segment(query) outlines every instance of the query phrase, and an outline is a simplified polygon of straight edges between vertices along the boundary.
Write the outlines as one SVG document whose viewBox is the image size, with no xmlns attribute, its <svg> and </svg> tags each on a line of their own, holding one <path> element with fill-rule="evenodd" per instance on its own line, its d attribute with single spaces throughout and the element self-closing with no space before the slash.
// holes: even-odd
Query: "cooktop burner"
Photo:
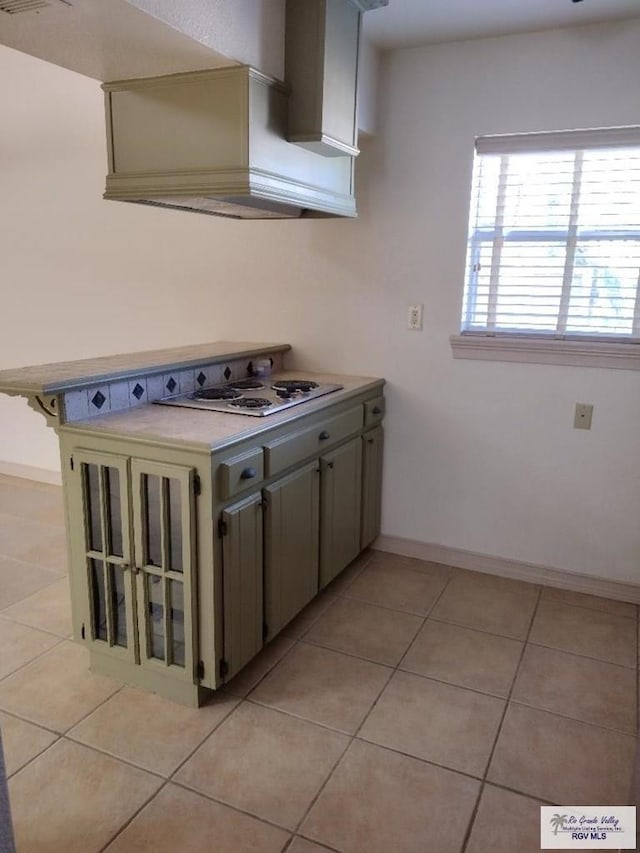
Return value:
<svg viewBox="0 0 640 853">
<path fill-rule="evenodd" d="M 257 379 L 246 379 L 244 380 L 234 381 L 230 383 L 228 387 L 232 389 L 241 391 L 248 390 L 259 390 L 265 387 L 261 381 Z"/>
<path fill-rule="evenodd" d="M 275 382 L 271 386 L 273 390 L 291 393 L 307 393 L 312 390 L 318 388 L 318 383 L 311 381 L 293 379 L 295 380 L 279 380 Z"/>
<path fill-rule="evenodd" d="M 263 409 L 273 405 L 272 401 L 265 398 L 256 397 L 252 398 L 241 397 L 230 401 L 229 405 L 235 408 L 246 409 Z"/>
<path fill-rule="evenodd" d="M 342 385 L 325 382 L 318 382 L 296 378 L 291 379 L 275 376 L 265 380 L 251 376 L 244 379 L 232 381 L 224 385 L 201 389 L 187 394 L 172 395 L 156 402 L 164 405 L 177 406 L 243 416 L 266 417 L 296 405 L 303 405 L 317 398 L 341 389 Z"/>
<path fill-rule="evenodd" d="M 192 399 L 213 400 L 234 400 L 242 397 L 240 391 L 228 386 L 226 387 L 215 387 L 207 389 L 198 390 L 192 395 Z"/>
</svg>

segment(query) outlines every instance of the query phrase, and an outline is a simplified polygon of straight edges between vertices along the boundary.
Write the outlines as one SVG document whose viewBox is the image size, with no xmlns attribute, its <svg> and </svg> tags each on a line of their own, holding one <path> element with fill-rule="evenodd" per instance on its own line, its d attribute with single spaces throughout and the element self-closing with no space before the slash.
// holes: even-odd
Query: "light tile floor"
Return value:
<svg viewBox="0 0 640 853">
<path fill-rule="evenodd" d="M 378 552 L 367 552 L 284 630 L 257 659 L 201 710 L 188 709 L 89 672 L 86 651 L 72 643 L 60 489 L 0 476 L 0 718 L 19 853 L 135 853 L 139 851 L 242 853 L 538 853 L 540 804 L 632 804 L 631 782 L 635 763 L 638 704 L 637 609 L 634 605 L 512 581 Z"/>
</svg>

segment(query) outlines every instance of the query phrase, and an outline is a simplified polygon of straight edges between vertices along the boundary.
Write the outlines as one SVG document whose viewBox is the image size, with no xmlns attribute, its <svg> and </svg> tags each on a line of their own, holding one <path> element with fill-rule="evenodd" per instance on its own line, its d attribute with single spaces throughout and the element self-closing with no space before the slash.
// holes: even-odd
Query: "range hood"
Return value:
<svg viewBox="0 0 640 853">
<path fill-rule="evenodd" d="M 323 157 L 287 141 L 289 92 L 282 84 L 247 66 L 232 66 L 211 70 L 105 84 L 109 170 L 104 198 L 241 218 L 298 218 L 304 216 L 356 216 L 353 192 L 353 157 Z"/>
<path fill-rule="evenodd" d="M 103 198 L 245 219 L 357 216 L 354 191 L 354 158 L 357 152 L 356 98 L 358 46 L 362 11 L 386 4 L 389 0 L 286 0 L 286 85 L 246 65 L 104 83 L 109 169 Z"/>
</svg>

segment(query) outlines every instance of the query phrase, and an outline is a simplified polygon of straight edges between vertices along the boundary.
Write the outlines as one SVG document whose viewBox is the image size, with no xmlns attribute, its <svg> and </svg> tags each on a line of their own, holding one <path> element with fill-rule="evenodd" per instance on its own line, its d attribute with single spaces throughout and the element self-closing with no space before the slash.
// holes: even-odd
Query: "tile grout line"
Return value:
<svg viewBox="0 0 640 853">
<path fill-rule="evenodd" d="M 17 560 L 15 562 L 20 562 L 24 565 L 31 566 L 54 576 L 52 580 L 45 583 L 41 586 L 24 596 L 14 601 L 0 609 L 0 616 L 11 619 L 12 617 L 6 615 L 6 611 L 17 605 L 22 603 L 29 598 L 50 587 L 64 578 L 69 582 L 69 577 L 67 573 L 63 575 L 54 575 L 53 571 L 40 566 Z M 0 555 L 0 560 L 5 559 L 10 559 L 14 560 L 14 558 L 10 558 Z M 36 629 L 40 631 L 45 629 Z M 18 621 L 14 619 L 11 621 Z"/>
<path fill-rule="evenodd" d="M 153 799 L 160 794 L 160 793 L 170 782 L 188 790 L 192 790 L 187 786 L 174 780 L 173 777 L 214 732 L 219 728 L 238 707 L 244 702 L 252 703 L 257 705 L 261 704 L 248 698 L 251 693 L 294 648 L 300 642 L 305 642 L 310 645 L 320 645 L 302 639 L 322 617 L 326 611 L 325 609 L 313 620 L 302 635 L 296 639 L 290 636 L 288 638 L 292 640 L 292 644 L 284 653 L 281 657 L 277 659 L 274 663 L 251 688 L 244 696 L 239 697 L 234 694 L 229 694 L 240 700 L 216 725 L 190 753 L 175 769 L 169 777 L 164 777 L 152 771 L 139 767 L 131 762 L 129 762 L 125 759 L 121 759 L 116 756 L 113 756 L 109 753 L 75 740 L 70 734 L 71 731 L 100 707 L 107 702 L 123 689 L 122 685 L 115 692 L 77 721 L 66 732 L 61 735 L 56 732 L 51 732 L 57 736 L 57 739 L 38 755 L 42 755 L 45 751 L 53 746 L 61 739 L 66 739 L 72 742 L 80 744 L 95 751 L 106 755 L 131 766 L 155 776 L 164 779 L 164 782 L 158 790 L 154 792 L 129 820 L 124 824 L 107 844 L 107 848 L 115 839 L 134 819 L 149 803 Z M 355 739 L 364 740 L 358 737 L 360 731 L 371 713 L 376 706 L 380 697 L 385 690 L 396 671 L 405 671 L 399 668 L 408 651 L 411 648 L 420 632 L 429 619 L 431 619 L 436 622 L 446 620 L 439 620 L 431 615 L 439 599 L 443 594 L 456 574 L 454 573 L 446 581 L 442 590 L 426 615 L 422 617 L 421 622 L 417 629 L 413 638 L 410 642 L 408 647 L 398 663 L 395 667 L 391 667 L 387 664 L 382 664 L 378 661 L 371 662 L 388 667 L 391 671 L 389 676 L 369 711 L 363 719 L 355 734 L 350 737 L 344 751 L 330 771 L 325 782 L 304 815 L 294 831 L 296 834 L 300 827 L 308 815 L 320 795 L 333 775 L 337 767 L 341 762 Z M 499 725 L 498 730 L 492 751 L 488 760 L 481 786 L 481 793 L 484 787 L 484 784 L 501 730 L 515 684 L 521 665 L 524 652 L 528 645 L 537 645 L 529 642 L 529 637 L 534 618 L 539 604 L 541 600 L 541 590 L 545 587 L 541 587 L 538 591 L 536 605 L 532 616 L 528 634 L 523 644 L 522 652 L 518 666 L 515 673 L 509 694 L 505 702 L 505 710 Z M 204 793 L 194 790 L 195 792 L 204 797 L 215 802 L 219 802 L 223 805 L 236 811 L 249 816 L 263 823 L 272 825 L 284 831 L 291 833 L 293 831 L 288 828 L 280 826 L 276 824 L 272 824 L 268 821 L 254 815 L 249 812 L 245 812 L 232 805 L 219 800 Z M 349 584 L 345 588 L 345 592 L 356 580 L 371 564 L 371 556 L 369 560 L 362 565 Z M 62 642 L 68 638 L 62 638 L 59 642 L 23 666 L 27 666 L 32 662 L 52 651 Z M 351 597 L 343 592 L 330 593 L 337 598 L 361 601 L 363 600 Z M 364 601 L 372 606 L 377 606 L 383 609 L 399 612 L 407 613 L 407 611 L 396 611 L 395 608 L 387 608 L 382 605 Z M 294 835 L 285 844 L 285 849 L 293 843 Z M 51 583 L 46 585 L 47 587 L 59 580 L 65 575 L 54 578 Z M 476 809 L 473 814 L 470 824 L 469 831 L 472 827 L 473 823 L 477 809 Z M 24 767 L 15 772 L 19 772 L 39 756 L 34 756 Z M 11 712 L 6 712 L 11 716 L 21 719 L 24 719 L 18 715 Z M 407 756 L 419 760 L 421 760 L 428 764 L 433 764 L 433 762 L 429 762 L 414 756 Z M 465 688 L 454 684 L 450 686 L 462 689 L 474 690 L 471 688 Z M 497 787 L 503 788 L 506 790 L 512 790 L 505 786 L 496 783 Z M 337 732 L 343 735 L 346 733 L 333 729 L 328 726 L 324 727 Z M 452 772 L 464 774 L 460 771 L 455 771 L 450 768 L 443 768 Z M 413 570 L 417 574 L 426 575 L 429 573 Z M 597 611 L 593 608 L 581 608 L 597 612 L 607 612 L 605 611 Z M 636 660 L 638 655 L 637 642 L 637 630 L 636 633 Z M 423 676 L 419 673 L 413 673 L 416 676 L 429 678 L 429 676 Z M 559 649 L 558 651 L 564 652 L 570 654 L 576 654 L 573 652 L 566 652 L 566 650 Z M 339 650 L 333 650 L 346 655 L 350 654 Z M 469 630 L 478 630 L 480 629 L 470 628 L 467 626 L 460 626 L 465 627 Z M 493 695 L 491 694 L 485 694 L 480 691 L 472 691 L 484 695 Z M 607 663 L 620 666 L 609 661 L 600 661 Z M 523 792 L 513 791 L 516 793 L 524 793 L 525 796 L 531 796 Z M 14 620 L 7 616 L 6 618 L 13 622 L 18 622 Z M 20 667 L 14 672 L 18 672 L 25 667 Z M 33 723 L 41 728 L 46 728 L 37 723 Z M 636 679 L 638 676 L 638 669 L 636 665 Z M 636 609 L 636 628 L 637 626 L 637 607 Z M 314 723 L 314 725 L 322 726 L 324 724 Z M 286 713 L 288 712 L 277 709 L 281 713 Z M 333 606 L 334 602 L 332 602 L 327 609 Z M 577 607 L 582 605 L 566 605 Z M 32 723 L 31 719 L 24 722 Z M 480 794 L 476 803 L 479 804 Z M 358 658 L 357 654 L 350 656 Z M 410 614 L 420 616 L 422 614 Z M 359 658 L 365 660 L 370 660 L 366 658 Z M 449 684 L 449 682 L 441 682 L 445 684 Z M 489 634 L 491 632 L 481 632 Z M 495 697 L 502 699 L 505 697 Z M 27 563 L 29 566 L 34 564 Z M 544 711 L 547 713 L 555 713 L 551 712 Z M 501 635 L 492 635 L 496 637 Z M 297 718 L 304 720 L 306 718 Z M 598 725 L 586 723 L 589 725 Z M 618 615 L 616 614 L 607 614 L 610 615 Z M 632 618 L 630 617 L 621 617 L 624 618 Z M 517 704 L 525 704 L 523 703 L 514 703 Z M 59 635 L 51 635 L 56 637 Z M 601 660 L 597 658 L 593 660 Z M 439 679 L 431 679 L 436 681 Z M 382 748 L 388 749 L 386 746 Z M 396 752 L 398 750 L 390 750 Z M 478 777 L 470 777 L 475 779 Z M 103 850 L 107 849 L 104 846 Z M 289 716 L 296 716 L 291 714 Z M 313 722 L 308 720 L 306 722 Z M 440 765 L 434 765 L 439 767 Z"/>
<path fill-rule="evenodd" d="M 168 784 L 168 780 L 164 779 L 162 784 L 150 795 L 124 824 L 122 824 L 114 835 L 110 837 L 106 844 L 98 849 L 95 853 L 104 853 L 107 849 L 117 838 L 122 832 L 154 798 L 160 794 Z"/>
<path fill-rule="evenodd" d="M 64 642 L 66 642 L 66 638 L 61 638 L 56 635 L 47 635 L 50 636 L 55 636 L 58 641 L 48 648 L 39 653 L 28 661 L 21 665 L 16 669 L 8 673 L 0 678 L 0 687 L 6 681 L 13 676 L 16 675 L 32 664 L 36 662 L 59 647 Z M 0 704 L 0 710 L 3 710 L 2 706 Z M 17 625 L 21 623 L 13 623 Z"/>
<path fill-rule="evenodd" d="M 56 739 L 37 755 L 33 757 L 27 762 L 17 771 L 11 776 L 14 776 L 21 772 L 39 757 L 58 743 L 63 740 L 67 740 L 113 758 L 110 754 L 88 745 L 80 742 L 68 736 L 73 729 L 122 690 L 125 685 L 121 685 L 115 691 L 75 722 L 68 728 L 61 732 L 49 728 L 26 717 L 19 715 L 14 712 L 8 712 L 0 707 L 0 711 L 4 713 L 11 713 L 12 716 L 22 721 L 44 729 L 57 736 Z M 130 765 L 134 767 L 137 765 Z"/>
<path fill-rule="evenodd" d="M 119 757 L 116 758 L 132 766 L 159 777 L 163 779 L 163 784 L 130 816 L 128 820 L 119 827 L 117 831 L 101 849 L 97 853 L 103 853 L 146 807 L 154 799 L 170 784 L 175 784 L 188 790 L 192 790 L 180 783 L 175 781 L 173 777 L 206 741 L 228 718 L 240 705 L 242 700 L 236 703 L 196 745 L 188 754 L 174 769 L 167 777 L 144 768 L 139 767 Z"/>
<path fill-rule="evenodd" d="M 556 646 L 547 645 L 538 641 L 533 641 L 529 640 L 528 644 L 532 646 L 560 652 L 596 662 L 618 667 L 628 671 L 633 671 L 635 667 L 631 665 L 622 664 L 616 661 L 609 659 L 600 658 Z"/>
<path fill-rule="evenodd" d="M 209 801 L 250 818 L 258 822 L 272 827 L 290 834 L 295 834 L 295 830 L 281 824 L 276 823 L 272 820 L 259 816 L 219 797 L 213 795 L 179 780 L 167 779 L 166 784 L 171 784 L 183 790 L 201 797 Z"/>
<path fill-rule="evenodd" d="M 510 705 L 515 705 L 554 716 L 563 719 L 572 721 L 581 725 L 592 727 L 601 731 L 613 733 L 629 737 L 636 738 L 635 732 L 593 722 L 543 707 L 518 699 L 509 699 Z"/>
<path fill-rule="evenodd" d="M 69 634 L 63 636 L 45 628 L 35 627 L 33 625 L 22 622 L 14 617 L 7 615 L 4 611 L 0 611 L 0 620 L 7 620 L 14 624 L 55 637 L 62 641 L 71 639 Z M 17 604 L 22 602 L 16 602 Z M 24 599 L 20 601 L 27 600 Z"/>
<path fill-rule="evenodd" d="M 483 629 L 467 625 L 460 622 L 454 622 L 441 617 L 429 616 L 428 618 L 432 621 L 492 636 L 519 642 L 523 642 L 523 638 L 519 638 L 506 634 L 501 634 Z M 563 652 L 596 661 L 607 663 L 627 669 L 634 669 L 634 665 L 623 664 L 607 659 L 595 657 L 556 646 L 545 645 L 539 641 L 528 640 L 529 644 Z M 618 618 L 628 618 L 626 617 L 615 617 Z M 600 612 L 598 611 L 589 611 L 592 612 Z"/>
<path fill-rule="evenodd" d="M 614 732 L 627 736 L 634 736 L 635 732 L 607 726 L 599 723 L 585 720 L 562 713 L 558 711 L 531 704 L 522 700 L 518 700 L 508 699 L 508 694 L 502 694 L 486 692 L 476 688 L 450 681 L 445 680 L 432 675 L 428 675 L 412 670 L 402 668 L 402 661 L 396 666 L 360 656 L 330 647 L 325 646 L 302 639 L 299 643 L 339 654 L 381 667 L 392 670 L 392 676 L 396 671 L 428 681 L 432 681 L 439 684 L 461 690 L 473 693 L 479 696 L 495 699 L 505 702 L 509 701 L 513 704 L 519 705 L 564 719 L 568 719 L 581 724 L 593 727 L 600 730 Z M 253 704 L 263 707 L 278 711 L 289 716 L 309 722 L 340 734 L 345 734 L 344 730 L 336 728 L 325 723 L 321 723 L 306 717 L 299 716 L 276 705 L 271 705 L 265 702 L 255 699 L 250 698 L 249 693 L 245 699 Z M 628 671 L 628 669 L 617 664 L 589 658 L 589 660 L 611 666 L 617 666 L 621 669 Z M 513 640 L 523 645 L 523 654 L 526 646 L 532 646 L 537 647 L 537 644 L 533 644 L 524 640 Z M 573 653 L 553 648 L 551 650 L 572 656 L 581 657 Z M 505 638 L 499 637 L 502 639 L 513 639 L 511 638 Z M 453 772 L 464 772 L 456 770 Z M 421 631 L 424 625 L 418 630 Z M 430 620 L 425 619 L 425 623 Z M 252 688 L 251 692 L 256 689 Z M 354 737 L 358 737 L 357 733 Z"/>
<path fill-rule="evenodd" d="M 175 779 L 175 776 L 222 724 L 245 702 L 257 703 L 247 698 L 270 673 L 298 644 L 298 639 L 291 637 L 287 638 L 292 640 L 291 645 L 262 675 L 243 697 L 229 691 L 225 694 L 239 700 L 234 706 L 179 764 L 165 780 L 158 790 L 120 827 L 116 833 L 98 853 L 104 853 L 120 834 L 129 826 L 142 810 L 170 784 L 174 785 L 203 797 L 211 801 L 286 832 L 291 833 L 291 829 L 275 824 L 249 812 L 245 812 L 232 804 L 215 798 L 208 794 Z M 294 836 L 292 834 L 283 848 L 283 852 L 292 843 Z M 368 560 L 357 573 L 353 580 L 361 573 L 368 564 Z M 307 630 L 324 614 L 325 610 L 310 625 Z"/>
<path fill-rule="evenodd" d="M 297 834 L 332 778 L 341 763 L 345 760 L 347 753 L 357 738 L 363 726 L 378 703 L 382 695 L 397 671 L 402 661 L 423 628 L 429 616 L 449 585 L 452 578 L 448 578 L 444 584 L 443 588 L 435 598 L 400 658 L 394 667 L 389 667 L 390 672 L 388 677 L 368 711 L 364 716 L 356 730 L 349 739 L 342 754 L 332 768 L 318 790 L 296 826 L 295 833 Z"/>
<path fill-rule="evenodd" d="M 542 588 L 540 588 L 537 597 L 530 619 L 528 629 L 524 641 L 518 664 L 516 668 L 509 692 L 507 696 L 501 718 L 497 729 L 492 748 L 489 754 L 479 789 L 475 805 L 472 811 L 460 851 L 460 853 L 465 853 L 470 840 L 484 790 L 491 765 L 509 706 L 511 697 L 517 680 L 532 629 L 542 596 Z"/>
<path fill-rule="evenodd" d="M 265 679 L 275 668 L 282 661 L 290 654 L 300 641 L 289 637 L 292 642 L 290 647 L 270 666 L 244 694 L 234 693 L 228 689 L 227 683 L 220 688 L 226 695 L 233 696 L 241 701 L 245 701 L 248 697 Z"/>
</svg>

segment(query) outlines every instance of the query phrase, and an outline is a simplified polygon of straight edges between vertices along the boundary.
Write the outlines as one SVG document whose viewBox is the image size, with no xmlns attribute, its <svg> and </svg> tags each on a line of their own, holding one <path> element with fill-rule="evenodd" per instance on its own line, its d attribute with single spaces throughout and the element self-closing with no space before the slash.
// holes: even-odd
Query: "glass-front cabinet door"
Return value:
<svg viewBox="0 0 640 853">
<path fill-rule="evenodd" d="M 134 571 L 137 575 L 137 606 L 140 664 L 192 682 L 194 678 L 194 654 L 195 642 L 194 627 L 195 605 L 193 594 L 195 555 L 194 470 L 182 466 L 132 459 L 131 464 L 134 546 Z"/>
<path fill-rule="evenodd" d="M 88 605 L 88 624 L 83 624 L 84 639 L 132 661 L 136 658 L 134 606 L 134 593 L 131 572 L 132 557 L 131 550 L 128 491 L 128 460 L 124 457 L 94 452 L 77 452 L 74 459 L 80 466 L 81 495 L 84 524 L 82 557 Z"/>
</svg>

